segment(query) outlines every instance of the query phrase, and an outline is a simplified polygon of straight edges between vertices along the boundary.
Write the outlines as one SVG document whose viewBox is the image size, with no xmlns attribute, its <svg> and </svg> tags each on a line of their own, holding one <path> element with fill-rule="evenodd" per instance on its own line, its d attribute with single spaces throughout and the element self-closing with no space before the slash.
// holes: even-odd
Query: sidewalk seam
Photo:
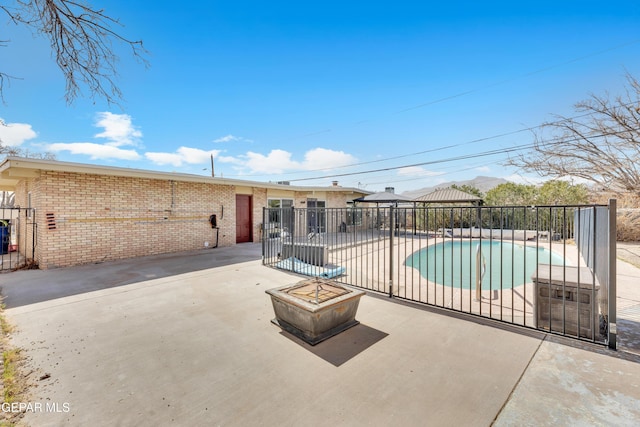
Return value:
<svg viewBox="0 0 640 427">
<path fill-rule="evenodd" d="M 500 408 L 493 420 L 491 424 L 493 426 L 504 409 L 507 404 L 511 399 L 511 398 L 521 382 L 523 377 L 529 368 L 533 360 L 537 354 L 543 342 L 547 339 L 548 335 L 545 335 L 543 339 L 539 343 L 526 365 L 515 384 L 512 388 L 507 398 L 503 404 Z"/>
</svg>

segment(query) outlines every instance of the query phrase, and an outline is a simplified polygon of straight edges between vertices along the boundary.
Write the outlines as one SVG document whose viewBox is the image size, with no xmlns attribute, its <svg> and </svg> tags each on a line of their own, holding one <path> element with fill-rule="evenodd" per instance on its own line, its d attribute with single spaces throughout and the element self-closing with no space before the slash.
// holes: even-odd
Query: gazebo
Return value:
<svg viewBox="0 0 640 427">
<path fill-rule="evenodd" d="M 449 188 L 437 189 L 436 190 L 413 199 L 416 204 L 418 203 L 444 205 L 470 205 L 477 208 L 476 223 L 480 223 L 480 206 L 482 206 L 483 202 L 482 198 L 454 188 L 448 187 Z"/>
<path fill-rule="evenodd" d="M 367 195 L 353 200 L 354 203 L 375 203 L 377 209 L 382 204 L 388 204 L 396 207 L 401 203 L 412 204 L 414 209 L 412 211 L 414 234 L 415 230 L 416 213 L 415 208 L 418 203 L 433 204 L 469 204 L 472 206 L 482 206 L 482 199 L 476 196 L 454 188 L 439 189 L 415 198 L 410 197 L 399 194 L 396 194 L 388 189 L 383 192 L 379 192 Z M 381 214 L 379 211 L 376 215 L 378 224 L 386 220 L 381 218 Z"/>
<path fill-rule="evenodd" d="M 415 208 L 415 203 L 412 198 L 395 193 L 391 187 L 389 187 L 384 191 L 371 194 L 353 200 L 354 203 L 375 203 L 376 207 L 376 212 L 375 217 L 376 224 L 382 224 L 386 222 L 386 214 L 379 211 L 380 204 L 388 204 L 397 207 L 399 203 L 411 203 Z"/>
<path fill-rule="evenodd" d="M 353 200 L 355 202 L 375 203 L 377 206 L 381 203 L 389 203 L 393 204 L 413 202 L 414 201 L 412 198 L 398 194 L 393 193 L 388 191 L 384 191 L 367 195 Z"/>
<path fill-rule="evenodd" d="M 479 197 L 454 188 L 437 189 L 436 190 L 413 199 L 412 201 L 420 203 L 438 203 L 442 204 L 445 203 L 449 204 L 458 203 L 470 203 L 471 205 L 478 206 L 482 204 L 482 199 Z"/>
</svg>

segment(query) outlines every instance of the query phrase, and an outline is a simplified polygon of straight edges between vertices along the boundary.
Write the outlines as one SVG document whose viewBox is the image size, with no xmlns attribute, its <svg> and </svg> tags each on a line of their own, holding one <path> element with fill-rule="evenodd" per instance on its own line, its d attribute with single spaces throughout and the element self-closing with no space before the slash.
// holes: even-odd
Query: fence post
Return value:
<svg viewBox="0 0 640 427">
<path fill-rule="evenodd" d="M 289 238 L 292 245 L 292 251 L 293 251 L 295 240 L 294 242 L 295 230 L 295 206 L 292 206 L 290 215 L 289 220 Z M 307 210 L 307 216 L 308 214 L 308 208 Z M 304 227 L 303 230 L 304 232 Z"/>
<path fill-rule="evenodd" d="M 33 222 L 32 229 L 32 260 L 35 261 L 35 250 L 37 243 L 37 238 L 38 224 L 36 220 L 36 210 L 37 209 L 33 208 L 31 213 L 32 217 L 32 224 Z"/>
<path fill-rule="evenodd" d="M 609 199 L 609 206 L 609 269 L 608 276 L 609 280 L 608 299 L 608 335 L 607 340 L 609 348 L 616 349 L 617 324 L 616 313 L 616 296 L 617 292 L 616 285 L 616 278 L 617 270 L 616 266 L 617 258 L 616 250 L 617 228 L 617 199 Z"/>
<path fill-rule="evenodd" d="M 267 224 L 266 217 L 267 213 L 266 212 L 267 208 L 263 206 L 262 211 L 262 220 L 261 235 L 260 237 L 262 245 L 262 265 L 266 265 L 265 260 L 265 255 L 266 243 L 265 232 Z"/>
<path fill-rule="evenodd" d="M 390 207 L 390 220 L 389 235 L 390 247 L 389 251 L 390 255 L 389 260 L 389 297 L 392 298 L 393 296 L 393 268 L 394 260 L 393 253 L 394 241 L 395 221 L 394 214 L 395 216 L 394 208 L 392 204 Z"/>
</svg>

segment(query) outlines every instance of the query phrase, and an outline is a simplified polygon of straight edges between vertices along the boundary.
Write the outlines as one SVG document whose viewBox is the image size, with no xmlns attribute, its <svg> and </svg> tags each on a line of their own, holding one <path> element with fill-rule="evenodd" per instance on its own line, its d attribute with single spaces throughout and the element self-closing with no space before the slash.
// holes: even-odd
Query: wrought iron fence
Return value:
<svg viewBox="0 0 640 427">
<path fill-rule="evenodd" d="M 449 207 L 357 207 L 340 209 L 308 208 L 265 209 L 263 216 L 263 264 L 302 274 L 334 278 L 338 282 L 399 298 L 589 341 L 615 346 L 615 199 L 608 205 L 569 206 Z"/>
<path fill-rule="evenodd" d="M 37 228 L 35 218 L 35 210 L 30 208 L 0 208 L 0 272 L 10 271 L 24 267 L 28 265 L 34 265 Z"/>
</svg>

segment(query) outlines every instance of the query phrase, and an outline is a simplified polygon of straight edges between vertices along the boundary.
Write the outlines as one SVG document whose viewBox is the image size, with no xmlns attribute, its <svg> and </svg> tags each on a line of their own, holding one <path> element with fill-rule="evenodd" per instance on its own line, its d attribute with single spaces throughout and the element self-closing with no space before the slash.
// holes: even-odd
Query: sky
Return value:
<svg viewBox="0 0 640 427">
<path fill-rule="evenodd" d="M 265 182 L 287 181 L 299 185 L 329 185 L 333 182 L 374 192 L 393 186 L 398 193 L 481 176 L 501 177 L 516 182 L 539 182 L 540 177 L 504 165 L 511 150 L 533 142 L 533 130 L 556 115 L 575 116 L 574 104 L 593 95 L 619 95 L 624 90 L 625 72 L 640 77 L 640 1 L 439 2 L 398 0 L 394 2 L 325 0 L 321 2 L 195 1 L 184 2 L 120 0 L 88 2 L 122 23 L 114 28 L 123 37 L 144 42 L 148 67 L 131 55 L 130 47 L 114 41 L 113 48 L 119 58 L 117 83 L 125 98 L 117 105 L 91 98 L 86 90 L 70 106 L 65 100 L 65 81 L 44 38 L 14 24 L 0 12 L 4 31 L 0 48 L 0 72 L 15 77 L 4 82 L 0 132 L 1 143 L 33 152 L 52 152 L 58 160 L 141 169 L 210 175 L 213 154 L 215 176 Z"/>
</svg>

